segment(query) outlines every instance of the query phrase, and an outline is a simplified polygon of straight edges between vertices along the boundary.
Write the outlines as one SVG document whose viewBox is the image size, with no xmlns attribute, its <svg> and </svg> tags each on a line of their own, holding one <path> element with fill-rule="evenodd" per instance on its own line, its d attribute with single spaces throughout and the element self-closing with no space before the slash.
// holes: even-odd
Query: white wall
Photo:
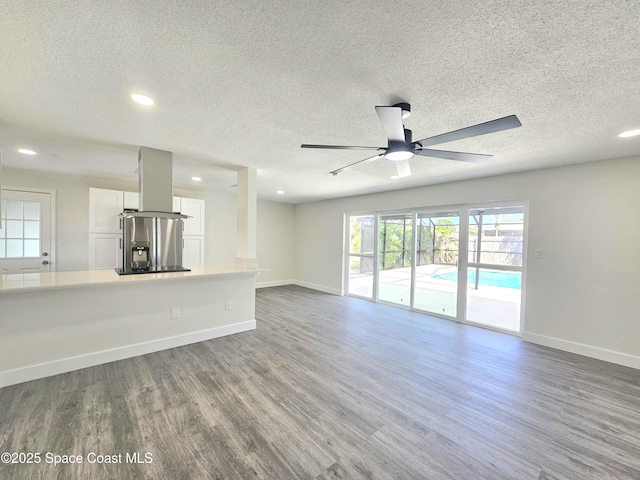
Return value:
<svg viewBox="0 0 640 480">
<path fill-rule="evenodd" d="M 524 338 L 531 341 L 640 368 L 640 294 L 640 223 L 636 218 L 640 197 L 640 157 L 633 157 L 473 180 L 392 192 L 296 205 L 295 224 L 297 280 L 300 284 L 338 293 L 342 288 L 343 215 L 347 213 L 513 199 L 529 201 L 529 227 Z M 540 248 L 544 250 L 544 259 L 534 260 L 533 251 Z"/>
<path fill-rule="evenodd" d="M 236 246 L 236 221 L 237 217 L 236 206 L 236 197 L 232 194 L 227 195 L 207 192 L 174 189 L 174 196 L 205 199 L 205 264 L 230 264 L 234 262 Z"/>
<path fill-rule="evenodd" d="M 296 271 L 294 251 L 295 244 L 294 233 L 295 229 L 294 224 L 295 209 L 294 205 L 262 200 L 258 202 L 257 215 L 257 250 L 258 266 L 269 271 L 258 274 L 256 281 L 259 287 L 273 286 L 292 283 L 296 277 Z"/>
</svg>

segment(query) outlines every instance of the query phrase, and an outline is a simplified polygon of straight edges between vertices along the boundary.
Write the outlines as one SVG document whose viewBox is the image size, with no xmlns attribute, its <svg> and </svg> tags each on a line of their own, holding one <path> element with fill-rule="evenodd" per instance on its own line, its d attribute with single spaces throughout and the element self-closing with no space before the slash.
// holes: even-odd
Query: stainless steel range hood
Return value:
<svg viewBox="0 0 640 480">
<path fill-rule="evenodd" d="M 190 271 L 182 266 L 183 220 L 188 217 L 184 215 L 173 213 L 173 194 L 172 153 L 147 147 L 140 147 L 138 155 L 139 192 L 139 212 L 123 212 L 123 268 L 115 270 L 120 275 L 163 272 Z"/>
<path fill-rule="evenodd" d="M 173 161 L 171 152 L 159 150 L 148 147 L 140 147 L 138 155 L 139 192 L 140 196 L 139 203 L 139 210 L 143 212 L 172 212 L 173 202 Z"/>
</svg>

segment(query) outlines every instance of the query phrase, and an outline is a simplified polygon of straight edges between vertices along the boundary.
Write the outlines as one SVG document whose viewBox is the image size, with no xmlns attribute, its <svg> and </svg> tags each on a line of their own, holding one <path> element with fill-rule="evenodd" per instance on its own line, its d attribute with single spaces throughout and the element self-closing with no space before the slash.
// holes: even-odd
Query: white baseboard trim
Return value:
<svg viewBox="0 0 640 480">
<path fill-rule="evenodd" d="M 527 332 L 523 332 L 522 339 L 525 341 L 556 349 L 561 350 L 596 359 L 637 369 L 640 369 L 640 357 L 623 353 L 602 348 L 561 339 Z"/>
<path fill-rule="evenodd" d="M 290 285 L 295 284 L 295 280 L 291 279 L 287 279 L 289 280 L 280 280 L 261 282 L 257 282 L 256 284 L 256 288 L 263 288 L 281 286 Z"/>
<path fill-rule="evenodd" d="M 332 288 L 323 285 L 315 284 L 298 280 L 295 280 L 294 284 L 300 286 L 328 293 L 335 295 L 342 296 L 343 292 L 339 289 Z"/>
<path fill-rule="evenodd" d="M 190 344 L 238 333 L 256 329 L 256 320 L 254 319 L 237 323 L 160 339 L 90 353 L 0 372 L 0 388 L 11 385 L 107 363 L 133 357 Z"/>
</svg>

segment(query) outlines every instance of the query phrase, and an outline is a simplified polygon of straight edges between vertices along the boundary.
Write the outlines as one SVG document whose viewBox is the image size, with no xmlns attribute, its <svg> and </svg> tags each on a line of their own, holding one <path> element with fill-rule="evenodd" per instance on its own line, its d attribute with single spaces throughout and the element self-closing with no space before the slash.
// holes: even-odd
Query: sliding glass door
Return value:
<svg viewBox="0 0 640 480">
<path fill-rule="evenodd" d="M 457 314 L 460 220 L 459 211 L 447 211 L 445 212 L 410 212 L 379 215 L 378 228 L 378 273 L 377 277 L 378 293 L 377 299 L 383 302 L 406 306 L 422 311 L 455 318 Z"/>
<path fill-rule="evenodd" d="M 414 285 L 413 307 L 418 310 L 454 318 L 457 316 L 459 255 L 460 219 L 458 210 L 448 212 L 418 213 L 416 217 L 417 224 L 416 231 L 416 259 Z"/>
<path fill-rule="evenodd" d="M 378 299 L 385 302 L 406 306 L 411 306 L 411 285 L 413 250 L 412 242 L 413 224 L 413 215 L 409 212 L 389 215 L 380 215 L 379 220 L 378 291 Z"/>
<path fill-rule="evenodd" d="M 467 285 L 466 296 L 466 321 L 473 323 L 513 331 L 521 331 L 520 317 L 523 269 L 524 220 L 524 206 L 503 206 L 505 207 L 473 208 L 469 210 Z"/>
<path fill-rule="evenodd" d="M 508 202 L 488 204 L 482 207 L 474 205 L 461 205 L 451 208 L 441 207 L 436 210 L 418 209 L 410 211 L 349 216 L 348 245 L 348 294 L 396 305 L 462 322 L 513 332 L 521 332 L 521 303 L 524 266 L 525 206 Z"/>
<path fill-rule="evenodd" d="M 347 291 L 349 294 L 369 299 L 374 299 L 374 245 L 375 241 L 374 214 L 368 215 L 358 215 L 349 217 L 348 256 L 348 274 Z"/>
</svg>

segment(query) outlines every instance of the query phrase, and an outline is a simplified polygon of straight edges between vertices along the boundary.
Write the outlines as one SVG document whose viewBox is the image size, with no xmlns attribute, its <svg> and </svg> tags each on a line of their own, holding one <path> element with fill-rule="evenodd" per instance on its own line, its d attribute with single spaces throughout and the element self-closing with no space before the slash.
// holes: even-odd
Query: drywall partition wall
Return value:
<svg viewBox="0 0 640 480">
<path fill-rule="evenodd" d="M 297 205 L 295 211 L 297 280 L 300 284 L 336 293 L 342 290 L 342 234 L 344 213 L 513 199 L 529 200 L 529 226 L 524 339 L 562 349 L 640 368 L 640 295 L 636 292 L 640 281 L 640 223 L 634 221 L 640 199 L 637 181 L 640 176 L 640 158 L 632 157 L 465 181 L 385 193 Z M 543 249 L 543 259 L 533 259 L 534 249 Z"/>
<path fill-rule="evenodd" d="M 267 270 L 258 274 L 256 280 L 256 287 L 264 287 L 289 284 L 293 283 L 295 278 L 295 259 L 294 250 L 295 246 L 294 205 L 264 200 L 259 200 L 257 210 L 257 250 L 258 266 Z"/>
</svg>

